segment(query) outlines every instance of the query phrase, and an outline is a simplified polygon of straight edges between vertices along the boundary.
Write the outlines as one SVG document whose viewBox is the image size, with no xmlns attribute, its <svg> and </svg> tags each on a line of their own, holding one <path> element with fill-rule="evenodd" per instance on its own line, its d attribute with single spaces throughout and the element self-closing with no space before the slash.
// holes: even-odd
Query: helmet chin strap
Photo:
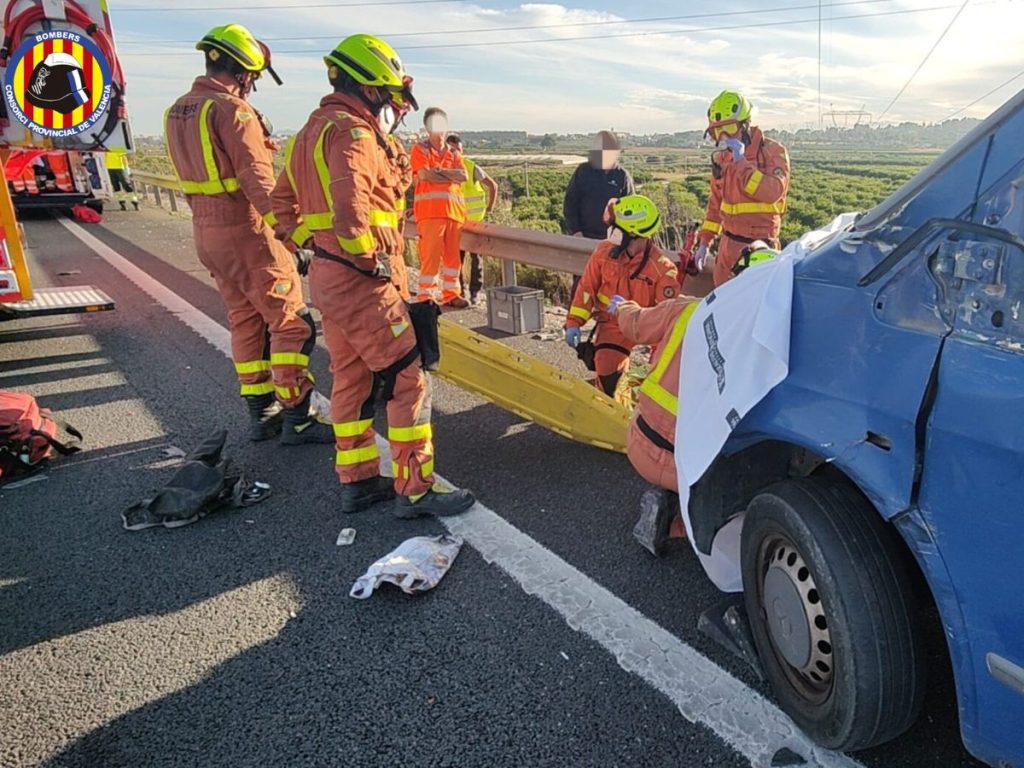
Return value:
<svg viewBox="0 0 1024 768">
<path fill-rule="evenodd" d="M 618 259 L 622 254 L 627 253 L 627 250 L 632 241 L 637 238 L 621 229 L 622 235 L 622 240 L 620 244 L 614 248 L 610 255 L 611 259 Z"/>
</svg>

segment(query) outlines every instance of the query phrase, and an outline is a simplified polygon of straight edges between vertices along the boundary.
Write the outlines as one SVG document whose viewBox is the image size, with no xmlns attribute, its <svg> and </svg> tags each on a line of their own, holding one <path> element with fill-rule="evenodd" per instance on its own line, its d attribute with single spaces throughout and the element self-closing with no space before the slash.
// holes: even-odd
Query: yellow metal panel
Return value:
<svg viewBox="0 0 1024 768">
<path fill-rule="evenodd" d="M 20 233 L 9 191 L 8 185 L 5 183 L 0 186 L 0 225 L 6 238 L 6 246 L 11 259 L 14 273 L 18 283 L 20 300 L 29 300 L 33 298 L 33 292 L 26 259 L 23 251 Z M 0 166 L 5 165 L 10 155 L 10 151 L 2 151 L 0 155 Z"/>
<path fill-rule="evenodd" d="M 608 450 L 624 453 L 630 414 L 624 407 L 579 377 L 442 318 L 439 322 L 441 357 L 439 376 L 501 407 L 570 439 Z"/>
</svg>

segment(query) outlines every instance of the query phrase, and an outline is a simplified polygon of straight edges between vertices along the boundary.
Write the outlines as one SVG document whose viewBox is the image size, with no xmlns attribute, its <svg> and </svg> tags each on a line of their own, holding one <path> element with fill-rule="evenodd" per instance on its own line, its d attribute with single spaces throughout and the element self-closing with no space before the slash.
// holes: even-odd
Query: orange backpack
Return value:
<svg viewBox="0 0 1024 768">
<path fill-rule="evenodd" d="M 0 390 L 0 484 L 18 474 L 23 474 L 37 470 L 56 453 L 66 455 L 79 451 L 82 434 L 69 425 L 55 418 L 49 410 L 40 408 L 34 397 L 26 394 Z M 65 434 L 69 439 L 57 439 Z"/>
</svg>

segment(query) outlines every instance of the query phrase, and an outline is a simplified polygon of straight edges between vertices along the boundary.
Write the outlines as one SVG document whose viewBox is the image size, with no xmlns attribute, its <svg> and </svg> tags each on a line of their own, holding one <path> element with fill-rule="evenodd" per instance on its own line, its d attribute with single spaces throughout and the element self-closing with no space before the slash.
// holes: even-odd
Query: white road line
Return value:
<svg viewBox="0 0 1024 768">
<path fill-rule="evenodd" d="M 754 768 L 769 768 L 774 753 L 785 746 L 805 758 L 806 765 L 827 768 L 860 768 L 861 764 L 845 755 L 815 746 L 776 706 L 693 648 L 649 619 L 480 503 L 462 516 L 441 520 L 450 531 L 461 536 L 487 560 L 509 574 L 529 594 L 539 598 L 565 618 L 570 627 L 589 636 L 615 657 L 622 669 L 637 675 L 673 701 L 686 720 L 706 727 L 749 760 Z M 230 336 L 227 330 L 76 224 L 61 219 L 61 223 L 83 243 L 223 353 L 230 356 Z"/>
<path fill-rule="evenodd" d="M 159 303 L 222 353 L 231 357 L 230 333 L 225 328 L 187 302 L 77 224 L 66 218 L 56 219 L 77 238 L 158 303 Z"/>
</svg>

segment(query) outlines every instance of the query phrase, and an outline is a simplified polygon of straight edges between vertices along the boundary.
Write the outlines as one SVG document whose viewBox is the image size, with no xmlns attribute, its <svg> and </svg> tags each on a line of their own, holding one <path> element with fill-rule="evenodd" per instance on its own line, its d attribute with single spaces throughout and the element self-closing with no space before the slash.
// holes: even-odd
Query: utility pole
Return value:
<svg viewBox="0 0 1024 768">
<path fill-rule="evenodd" d="M 818 124 L 819 132 L 822 128 L 821 76 L 822 60 L 822 0 L 818 0 Z"/>
<path fill-rule="evenodd" d="M 524 162 L 525 180 L 525 187 L 526 197 L 529 198 L 530 197 L 529 176 L 529 161 L 527 158 Z"/>
</svg>

